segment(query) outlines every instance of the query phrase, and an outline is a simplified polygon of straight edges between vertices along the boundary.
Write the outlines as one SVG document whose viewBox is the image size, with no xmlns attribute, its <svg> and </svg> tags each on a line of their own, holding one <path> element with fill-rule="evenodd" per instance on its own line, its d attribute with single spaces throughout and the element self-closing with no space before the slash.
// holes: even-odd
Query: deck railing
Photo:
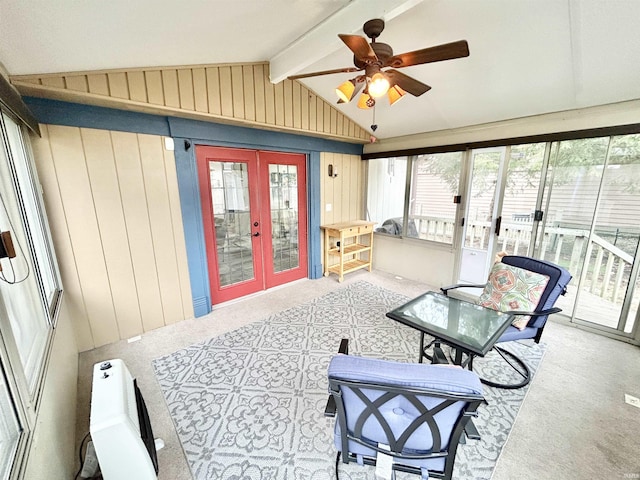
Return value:
<svg viewBox="0 0 640 480">
<path fill-rule="evenodd" d="M 565 267 L 577 278 L 583 268 L 587 270 L 582 286 L 593 294 L 605 300 L 619 304 L 624 298 L 634 257 L 597 235 L 593 235 L 588 243 L 589 229 L 571 228 L 547 225 L 542 240 L 540 257 Z M 502 223 L 498 249 L 513 255 L 528 255 L 533 225 L 529 219 L 517 219 L 512 221 Z M 429 216 L 413 216 L 419 238 L 452 244 L 454 231 L 454 220 Z M 481 249 L 486 247 L 492 227 L 491 222 L 473 220 L 467 227 L 466 232 L 465 245 Z M 583 258 L 590 251 L 588 264 L 583 267 Z"/>
</svg>

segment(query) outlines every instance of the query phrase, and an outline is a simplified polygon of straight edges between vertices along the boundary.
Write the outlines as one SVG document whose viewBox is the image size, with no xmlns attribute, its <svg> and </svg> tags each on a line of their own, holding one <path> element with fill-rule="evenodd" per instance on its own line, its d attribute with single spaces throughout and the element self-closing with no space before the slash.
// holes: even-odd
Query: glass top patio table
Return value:
<svg viewBox="0 0 640 480">
<path fill-rule="evenodd" d="M 428 334 L 449 345 L 460 349 L 470 354 L 484 356 L 493 346 L 498 339 L 510 325 L 513 319 L 513 315 L 500 312 L 436 292 L 428 292 L 387 313 L 386 316 L 413 328 L 421 332 L 421 361 L 424 354 L 423 347 L 424 334 Z"/>
</svg>

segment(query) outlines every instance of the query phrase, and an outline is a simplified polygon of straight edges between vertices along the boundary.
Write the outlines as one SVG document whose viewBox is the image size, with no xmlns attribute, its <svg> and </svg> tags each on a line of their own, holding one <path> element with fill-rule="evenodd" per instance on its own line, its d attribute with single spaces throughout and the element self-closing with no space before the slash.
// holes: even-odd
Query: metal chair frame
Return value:
<svg viewBox="0 0 640 480">
<path fill-rule="evenodd" d="M 508 389 L 517 389 L 525 386 L 531 381 L 531 371 L 524 361 L 514 353 L 504 348 L 495 345 L 492 350 L 495 350 L 522 378 L 520 382 L 506 384 L 495 382 L 481 377 L 481 382 L 486 385 L 497 388 Z M 529 324 L 533 324 L 536 317 L 545 316 L 561 312 L 563 310 L 557 307 L 553 307 L 547 309 L 530 312 L 522 311 L 509 311 L 503 312 L 517 316 L 530 316 Z M 457 284 L 440 288 L 443 294 L 448 295 L 448 291 L 463 287 L 484 289 L 487 283 L 483 284 Z M 547 321 L 537 329 L 535 336 L 530 338 L 537 344 L 539 343 Z M 473 357 L 470 357 L 464 365 L 472 371 L 473 363 Z M 566 285 L 561 293 L 563 296 L 566 292 Z M 438 342 L 435 339 L 431 344 Z M 504 256 L 503 260 L 509 258 Z M 569 277 L 568 283 L 572 277 Z"/>
<path fill-rule="evenodd" d="M 394 457 L 393 470 L 417 474 L 422 474 L 422 468 L 395 462 L 404 459 L 420 460 L 445 457 L 445 467 L 442 472 L 429 470 L 429 477 L 447 480 L 451 479 L 457 447 L 471 417 L 477 416 L 477 408 L 484 399 L 483 395 L 461 394 L 424 388 L 406 387 L 395 384 L 353 381 L 329 376 L 329 391 L 337 410 L 337 418 L 341 434 L 342 452 L 348 452 L 342 455 L 339 451 L 336 458 L 336 479 L 339 479 L 338 467 L 341 456 L 344 464 L 357 460 L 357 455 L 349 453 L 349 442 L 353 441 L 373 450 Z M 398 396 L 403 396 L 421 414 L 397 437 L 378 408 Z M 438 413 L 459 402 L 465 402 L 455 423 L 447 445 L 441 445 L 441 433 L 434 416 Z M 347 429 L 347 413 L 344 405 L 342 391 L 349 388 L 366 406 L 357 418 L 353 432 Z M 405 444 L 414 432 L 423 425 L 427 425 L 430 431 L 433 445 L 428 451 L 410 451 L 405 449 Z M 369 417 L 375 417 L 385 433 L 389 450 L 381 449 L 377 443 L 364 439 L 362 429 Z M 426 396 L 443 399 L 438 405 L 429 409 L 419 399 Z M 374 400 L 369 399 L 364 390 L 375 390 L 385 392 Z M 362 456 L 363 464 L 376 465 L 376 457 Z"/>
</svg>

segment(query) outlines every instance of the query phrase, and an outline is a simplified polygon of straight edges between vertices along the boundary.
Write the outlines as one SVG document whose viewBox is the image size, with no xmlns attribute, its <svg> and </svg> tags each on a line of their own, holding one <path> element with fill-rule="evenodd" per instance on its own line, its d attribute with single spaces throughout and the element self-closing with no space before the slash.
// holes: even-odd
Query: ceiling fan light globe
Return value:
<svg viewBox="0 0 640 480">
<path fill-rule="evenodd" d="M 401 88 L 397 85 L 395 85 L 389 89 L 387 93 L 390 105 L 393 105 L 398 101 L 403 98 L 406 94 L 406 92 Z"/>
<path fill-rule="evenodd" d="M 388 91 L 390 86 L 389 82 L 383 73 L 379 72 L 374 74 L 369 82 L 368 87 L 368 91 L 370 96 L 377 98 L 384 96 Z"/>
<path fill-rule="evenodd" d="M 355 87 L 354 83 L 350 80 L 346 81 L 336 88 L 335 92 L 339 99 L 346 103 L 348 103 L 353 97 L 355 91 Z"/>
<path fill-rule="evenodd" d="M 369 104 L 374 100 L 365 92 L 363 92 L 361 96 L 359 98 L 357 106 L 361 109 L 368 109 L 372 107 L 373 106 Z"/>
</svg>

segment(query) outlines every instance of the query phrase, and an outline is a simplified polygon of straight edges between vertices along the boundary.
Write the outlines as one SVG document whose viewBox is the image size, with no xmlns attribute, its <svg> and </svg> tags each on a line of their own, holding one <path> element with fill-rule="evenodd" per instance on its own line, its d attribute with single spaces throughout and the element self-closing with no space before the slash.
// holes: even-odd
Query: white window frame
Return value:
<svg viewBox="0 0 640 480">
<path fill-rule="evenodd" d="M 0 373 L 5 379 L 9 400 L 4 406 L 11 405 L 10 412 L 1 412 L 10 424 L 17 420 L 20 432 L 16 445 L 7 451 L 13 457 L 0 459 L 11 464 L 10 472 L 6 478 L 10 480 L 21 478 L 24 472 L 27 454 L 35 426 L 54 334 L 62 298 L 62 286 L 39 183 L 28 135 L 21 121 L 3 108 L 0 120 L 0 145 L 6 157 L 13 187 L 12 194 L 18 208 L 21 225 L 25 232 L 26 244 L 20 245 L 25 256 L 30 256 L 32 269 L 30 273 L 36 281 L 32 291 L 42 305 L 42 320 L 47 328 L 39 335 L 46 335 L 40 357 L 32 370 L 31 378 L 27 379 L 10 322 L 5 302 L 0 295 Z M 11 122 L 17 126 L 9 125 L 12 131 L 10 136 L 6 123 Z M 46 283 L 42 278 L 47 275 Z M 34 240 L 34 234 L 40 237 Z"/>
<path fill-rule="evenodd" d="M 391 155 L 388 157 L 382 157 L 379 159 L 401 159 L 406 161 L 406 176 L 404 180 L 403 205 L 401 233 L 397 235 L 386 233 L 380 229 L 381 225 L 376 225 L 376 233 L 387 236 L 406 239 L 426 244 L 430 244 L 447 248 L 458 248 L 460 240 L 460 222 L 462 217 L 463 207 L 462 203 L 458 203 L 455 208 L 455 215 L 453 221 L 453 232 L 451 242 L 440 241 L 436 239 L 428 239 L 412 236 L 408 221 L 411 215 L 409 215 L 413 181 L 413 174 L 415 162 L 418 157 L 417 155 L 401 156 L 395 156 Z M 460 162 L 460 169 L 458 181 L 458 191 L 457 195 L 452 195 L 451 202 L 454 203 L 454 196 L 462 196 L 466 179 L 467 152 L 461 150 L 453 152 L 443 152 L 446 153 L 460 153 L 461 157 Z M 369 188 L 372 188 L 369 176 L 369 168 L 371 164 L 367 163 L 367 187 L 366 197 L 368 203 L 370 196 Z M 367 219 L 374 221 L 378 220 L 370 217 L 369 212 L 370 206 L 367 202 Z M 372 159 L 368 161 L 369 163 L 378 159 Z"/>
</svg>

